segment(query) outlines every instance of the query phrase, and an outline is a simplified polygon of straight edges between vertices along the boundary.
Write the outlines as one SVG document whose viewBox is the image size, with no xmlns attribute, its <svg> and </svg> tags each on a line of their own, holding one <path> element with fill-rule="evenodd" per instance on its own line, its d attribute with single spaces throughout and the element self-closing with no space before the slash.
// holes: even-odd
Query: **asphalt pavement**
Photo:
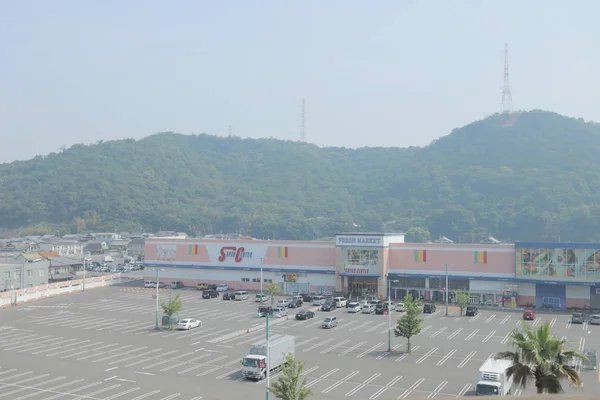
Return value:
<svg viewBox="0 0 600 400">
<path fill-rule="evenodd" d="M 265 337 L 265 319 L 256 316 L 257 303 L 202 299 L 200 291 L 159 289 L 159 303 L 176 294 L 180 293 L 184 309 L 179 317 L 201 319 L 203 327 L 187 331 L 154 330 L 156 314 L 156 290 L 139 287 L 139 283 L 110 287 L 51 299 L 0 311 L 0 373 L 1 397 L 6 399 L 31 400 L 70 398 L 140 400 L 264 398 L 265 384 L 241 379 L 240 362 L 251 344 Z M 348 314 L 345 309 L 328 312 L 317 311 L 314 319 L 299 322 L 293 319 L 294 309 L 290 310 L 290 317 L 271 320 L 270 334 L 284 333 L 296 336 L 296 357 L 305 362 L 304 374 L 317 399 L 395 399 L 455 397 L 472 394 L 479 367 L 494 353 L 506 349 L 509 332 L 523 323 L 519 313 L 497 310 L 486 310 L 474 317 L 459 317 L 456 310 L 446 317 L 441 306 L 436 314 L 425 315 L 422 334 L 412 339 L 412 353 L 404 353 L 406 339 L 392 337 L 392 353 L 388 352 L 388 318 L 381 315 Z M 536 326 L 545 321 L 549 322 L 555 335 L 567 338 L 572 349 L 600 348 L 600 326 L 571 325 L 567 315 L 543 315 L 528 324 Z M 586 393 L 600 394 L 597 372 L 582 371 Z M 340 325 L 330 330 L 319 329 L 322 319 L 329 315 L 337 315 Z M 534 392 L 529 388 L 516 394 Z M 394 320 L 403 314 L 394 311 Z M 565 384 L 567 392 L 575 391 Z"/>
</svg>

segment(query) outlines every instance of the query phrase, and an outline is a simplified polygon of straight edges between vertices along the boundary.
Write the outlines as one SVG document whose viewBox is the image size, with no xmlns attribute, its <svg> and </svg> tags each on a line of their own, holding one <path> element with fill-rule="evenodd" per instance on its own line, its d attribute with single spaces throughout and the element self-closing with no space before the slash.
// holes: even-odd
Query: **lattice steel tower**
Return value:
<svg viewBox="0 0 600 400">
<path fill-rule="evenodd" d="M 306 134 L 306 114 L 305 99 L 302 99 L 301 108 L 301 123 L 300 140 L 301 142 L 305 142 L 307 141 Z"/>
<path fill-rule="evenodd" d="M 508 49 L 508 44 L 505 44 L 505 49 L 504 72 L 504 82 L 502 94 L 501 110 L 501 114 L 512 114 L 512 98 L 510 85 L 509 74 Z"/>
</svg>

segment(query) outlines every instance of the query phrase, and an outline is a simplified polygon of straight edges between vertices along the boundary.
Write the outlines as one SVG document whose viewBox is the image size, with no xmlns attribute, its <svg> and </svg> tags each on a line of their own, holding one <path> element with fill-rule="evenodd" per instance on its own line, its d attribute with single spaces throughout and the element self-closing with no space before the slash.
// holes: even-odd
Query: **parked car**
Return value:
<svg viewBox="0 0 600 400">
<path fill-rule="evenodd" d="M 336 309 L 336 305 L 334 302 L 330 301 L 327 301 L 321 305 L 321 311 L 332 311 Z"/>
<path fill-rule="evenodd" d="M 303 303 L 301 299 L 293 299 L 288 303 L 287 307 L 290 308 L 298 308 L 302 307 Z"/>
<path fill-rule="evenodd" d="M 478 308 L 474 306 L 467 306 L 466 308 L 465 315 L 468 316 L 474 316 L 478 314 Z"/>
<path fill-rule="evenodd" d="M 231 294 L 229 293 L 223 293 L 222 296 L 222 300 L 230 300 L 231 298 L 230 299 Z M 234 296 L 233 296 L 234 298 L 236 297 Z"/>
<path fill-rule="evenodd" d="M 535 318 L 535 312 L 532 310 L 525 310 L 523 314 L 523 319 L 526 320 L 534 320 Z"/>
<path fill-rule="evenodd" d="M 182 320 L 177 324 L 177 329 L 180 330 L 189 330 L 193 328 L 201 327 L 202 324 L 200 320 L 190 319 L 191 318 L 187 318 Z"/>
<path fill-rule="evenodd" d="M 403 312 L 405 311 L 405 307 L 404 303 L 397 303 L 396 307 L 396 311 L 399 312 Z"/>
<path fill-rule="evenodd" d="M 348 308 L 348 313 L 360 313 L 361 311 L 361 307 L 359 303 L 357 302 L 349 302 L 348 305 L 347 310 Z"/>
<path fill-rule="evenodd" d="M 326 329 L 330 329 L 338 325 L 338 322 L 337 317 L 333 316 L 332 317 L 328 317 L 324 319 L 321 325 L 322 328 Z"/>
<path fill-rule="evenodd" d="M 215 290 L 219 292 L 225 292 L 229 289 L 227 284 L 218 284 Z"/>
<path fill-rule="evenodd" d="M 363 306 L 362 309 L 361 313 L 364 314 L 371 314 L 375 313 L 376 304 L 367 304 Z"/>
<path fill-rule="evenodd" d="M 276 307 L 274 311 L 274 315 L 279 318 L 281 318 L 287 316 L 288 316 L 288 311 L 285 307 L 279 306 L 277 307 Z"/>
<path fill-rule="evenodd" d="M 571 323 L 574 324 L 583 324 L 584 322 L 584 315 L 581 313 L 574 313 L 572 314 Z"/>
<path fill-rule="evenodd" d="M 289 300 L 281 299 L 279 301 L 278 299 L 277 306 L 280 307 L 287 307 L 288 303 L 289 305 Z"/>
<path fill-rule="evenodd" d="M 431 314 L 436 312 L 436 308 L 435 304 L 429 303 L 425 303 L 423 307 L 423 313 L 426 313 Z"/>
<path fill-rule="evenodd" d="M 146 288 L 154 288 L 156 287 L 156 283 L 152 281 L 145 281 L 144 286 Z"/>
<path fill-rule="evenodd" d="M 274 309 L 270 306 L 259 306 L 257 313 L 257 316 L 260 317 L 266 317 L 267 313 L 269 316 L 273 316 L 274 314 Z"/>
<path fill-rule="evenodd" d="M 312 301 L 312 296 L 306 293 L 302 293 L 301 295 L 300 293 L 301 299 L 302 297 L 303 302 L 307 302 L 307 303 Z"/>
<path fill-rule="evenodd" d="M 591 316 L 588 323 L 591 325 L 600 325 L 600 315 L 596 314 Z"/>
<path fill-rule="evenodd" d="M 174 289 L 179 289 L 184 288 L 184 285 L 182 281 L 173 281 L 175 282 L 171 282 L 171 288 Z"/>
<path fill-rule="evenodd" d="M 204 292 L 203 290 L 202 298 L 205 299 L 217 298 L 219 297 L 219 293 L 213 290 L 205 290 Z"/>
<path fill-rule="evenodd" d="M 300 320 L 308 320 L 306 319 L 314 318 L 315 314 L 313 311 L 307 310 L 299 310 L 295 315 L 295 319 Z"/>
<path fill-rule="evenodd" d="M 379 315 L 383 315 L 386 312 L 391 311 L 389 310 L 394 311 L 396 307 L 396 304 L 394 303 L 389 304 L 388 302 L 383 302 L 385 303 L 380 303 L 375 306 L 375 313 Z"/>
<path fill-rule="evenodd" d="M 163 282 L 159 282 L 159 285 L 158 283 L 159 288 L 166 288 L 166 284 Z"/>
<path fill-rule="evenodd" d="M 217 285 L 215 284 L 208 284 L 208 288 L 209 290 L 213 290 L 216 291 L 217 287 Z"/>
<path fill-rule="evenodd" d="M 198 283 L 197 286 L 197 290 L 199 291 L 203 291 L 208 289 L 208 285 L 205 283 Z"/>
</svg>

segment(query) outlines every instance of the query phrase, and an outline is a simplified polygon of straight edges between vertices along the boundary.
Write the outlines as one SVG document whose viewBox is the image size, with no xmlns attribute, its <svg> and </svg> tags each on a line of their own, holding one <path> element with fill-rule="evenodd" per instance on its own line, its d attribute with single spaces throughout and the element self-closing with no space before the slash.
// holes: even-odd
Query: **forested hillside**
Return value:
<svg viewBox="0 0 600 400">
<path fill-rule="evenodd" d="M 600 240 L 600 126 L 548 112 L 532 111 L 520 115 L 512 127 L 501 127 L 497 115 L 461 128 L 423 148 L 321 148 L 305 143 L 265 139 L 220 138 L 207 135 L 188 136 L 169 133 L 157 134 L 138 141 L 131 140 L 111 141 L 90 146 L 76 145 L 60 153 L 21 162 L 0 165 L 0 226 L 6 228 L 26 227 L 42 224 L 65 231 L 114 230 L 140 231 L 171 230 L 185 231 L 193 235 L 238 232 L 260 238 L 313 239 L 344 231 L 408 231 L 410 240 L 420 241 L 444 235 L 456 241 L 472 241 L 490 234 L 502 240 L 554 240 L 587 241 Z"/>
</svg>

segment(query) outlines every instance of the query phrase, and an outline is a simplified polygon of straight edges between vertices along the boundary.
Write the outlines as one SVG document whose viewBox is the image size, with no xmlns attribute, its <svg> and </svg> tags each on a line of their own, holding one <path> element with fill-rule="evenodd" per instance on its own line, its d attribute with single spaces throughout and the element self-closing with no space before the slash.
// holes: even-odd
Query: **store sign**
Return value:
<svg viewBox="0 0 600 400">
<path fill-rule="evenodd" d="M 246 251 L 244 247 L 225 246 L 227 247 L 221 247 L 218 259 L 219 262 L 224 262 L 228 258 L 233 258 L 236 263 L 242 262 L 244 258 L 252 258 L 252 252 Z"/>
<path fill-rule="evenodd" d="M 374 275 L 379 273 L 379 265 L 355 265 L 351 263 L 345 263 L 343 269 L 343 273 L 347 274 L 356 275 Z"/>
<path fill-rule="evenodd" d="M 298 274 L 294 273 L 286 273 L 288 274 L 284 274 L 283 277 L 285 282 L 296 282 L 298 279 Z"/>
<path fill-rule="evenodd" d="M 384 247 L 384 236 L 364 235 L 336 235 L 336 246 L 343 246 L 366 247 Z"/>
</svg>

